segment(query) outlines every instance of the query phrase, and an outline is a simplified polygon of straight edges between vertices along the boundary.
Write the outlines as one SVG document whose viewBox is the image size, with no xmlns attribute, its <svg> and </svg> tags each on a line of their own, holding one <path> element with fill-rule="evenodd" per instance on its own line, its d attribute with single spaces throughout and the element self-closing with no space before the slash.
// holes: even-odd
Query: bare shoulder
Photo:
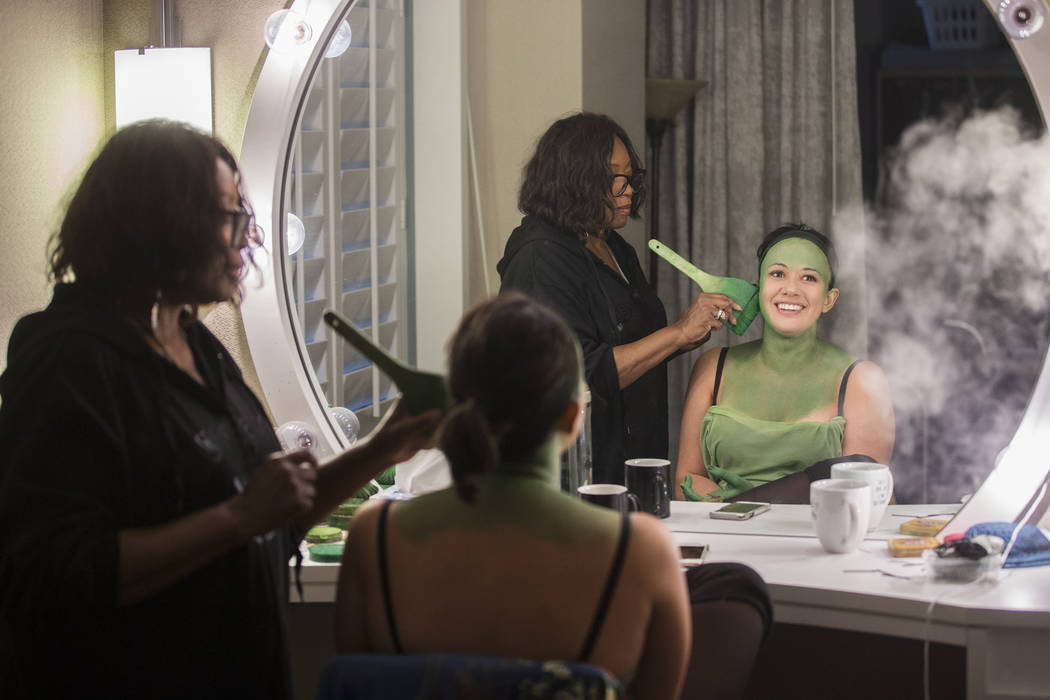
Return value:
<svg viewBox="0 0 1050 700">
<path fill-rule="evenodd" d="M 631 533 L 633 544 L 632 558 L 646 571 L 654 574 L 665 571 L 678 572 L 678 550 L 671 532 L 660 519 L 646 513 L 634 513 L 630 515 Z M 663 574 L 657 576 L 662 578 Z"/>
<path fill-rule="evenodd" d="M 847 387 L 847 401 L 852 393 L 852 395 L 869 400 L 889 399 L 890 393 L 889 384 L 885 374 L 879 365 L 872 361 L 862 361 L 853 368 Z"/>
<path fill-rule="evenodd" d="M 348 528 L 346 550 L 349 557 L 349 552 L 354 551 L 359 557 L 363 555 L 369 558 L 368 553 L 374 550 L 375 536 L 379 515 L 383 505 L 387 502 L 382 500 L 372 500 L 364 504 L 355 512 Z"/>
<path fill-rule="evenodd" d="M 715 347 L 703 352 L 694 364 L 691 374 L 690 381 L 691 386 L 699 385 L 704 386 L 713 387 L 714 377 L 722 347 Z"/>
</svg>

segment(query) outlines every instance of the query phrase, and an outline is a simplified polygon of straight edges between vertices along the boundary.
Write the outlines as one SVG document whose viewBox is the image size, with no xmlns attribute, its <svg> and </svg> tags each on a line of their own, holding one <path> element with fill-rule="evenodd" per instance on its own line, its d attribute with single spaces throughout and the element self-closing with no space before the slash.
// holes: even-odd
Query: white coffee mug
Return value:
<svg viewBox="0 0 1050 700">
<path fill-rule="evenodd" d="M 847 553 L 856 549 L 864 538 L 871 509 L 871 487 L 865 482 L 847 479 L 825 479 L 812 482 L 810 486 L 811 510 L 817 536 L 826 551 L 834 553 Z"/>
<path fill-rule="evenodd" d="M 893 493 L 893 476 L 888 466 L 882 464 L 862 462 L 844 462 L 832 465 L 830 475 L 834 479 L 850 479 L 864 482 L 869 484 L 871 488 L 872 505 L 867 528 L 869 532 L 875 529 L 880 523 Z"/>
</svg>

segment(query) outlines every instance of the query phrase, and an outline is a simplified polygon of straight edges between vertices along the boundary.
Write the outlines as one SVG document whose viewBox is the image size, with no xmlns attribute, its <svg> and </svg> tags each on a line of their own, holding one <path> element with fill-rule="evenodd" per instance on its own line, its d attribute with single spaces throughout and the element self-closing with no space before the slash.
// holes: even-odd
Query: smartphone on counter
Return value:
<svg viewBox="0 0 1050 700">
<path fill-rule="evenodd" d="M 770 509 L 770 503 L 746 502 L 736 502 L 727 504 L 716 510 L 710 512 L 710 517 L 715 519 L 746 520 Z"/>
<path fill-rule="evenodd" d="M 689 568 L 701 565 L 708 551 L 708 545 L 679 545 L 680 552 L 681 566 L 684 568 Z"/>
</svg>

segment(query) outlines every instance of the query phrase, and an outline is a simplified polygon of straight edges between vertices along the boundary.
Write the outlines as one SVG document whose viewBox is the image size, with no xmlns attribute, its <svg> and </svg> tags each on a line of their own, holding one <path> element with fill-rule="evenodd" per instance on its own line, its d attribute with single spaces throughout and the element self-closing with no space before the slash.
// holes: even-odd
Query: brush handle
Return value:
<svg viewBox="0 0 1050 700">
<path fill-rule="evenodd" d="M 703 271 L 666 246 L 652 238 L 648 244 L 651 250 L 659 255 L 700 286 L 702 290 L 706 287 L 713 287 L 717 283 L 717 278 Z"/>
<path fill-rule="evenodd" d="M 327 310 L 324 315 L 324 320 L 337 333 L 357 349 L 394 382 L 400 391 L 402 401 L 410 413 L 417 415 L 431 409 L 446 410 L 449 404 L 442 375 L 423 371 L 407 366 L 390 355 L 354 326 L 351 322 L 332 310 Z"/>
<path fill-rule="evenodd" d="M 336 312 L 329 310 L 324 313 L 324 321 L 357 349 L 393 380 L 396 385 L 401 386 L 403 381 L 418 373 L 417 370 L 407 367 L 373 342 L 370 338 L 359 330 L 349 321 Z"/>
</svg>

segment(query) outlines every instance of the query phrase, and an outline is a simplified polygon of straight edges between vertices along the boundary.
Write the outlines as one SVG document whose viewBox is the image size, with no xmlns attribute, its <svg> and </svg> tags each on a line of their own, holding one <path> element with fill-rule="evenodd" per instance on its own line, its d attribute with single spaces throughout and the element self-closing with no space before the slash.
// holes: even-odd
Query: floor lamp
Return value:
<svg viewBox="0 0 1050 700">
<path fill-rule="evenodd" d="M 675 116 L 697 93 L 707 85 L 707 81 L 695 80 L 646 78 L 646 129 L 651 150 L 651 197 L 650 238 L 659 240 L 660 154 L 664 132 Z M 656 254 L 649 252 L 649 282 L 655 290 L 657 284 L 658 262 Z"/>
</svg>

